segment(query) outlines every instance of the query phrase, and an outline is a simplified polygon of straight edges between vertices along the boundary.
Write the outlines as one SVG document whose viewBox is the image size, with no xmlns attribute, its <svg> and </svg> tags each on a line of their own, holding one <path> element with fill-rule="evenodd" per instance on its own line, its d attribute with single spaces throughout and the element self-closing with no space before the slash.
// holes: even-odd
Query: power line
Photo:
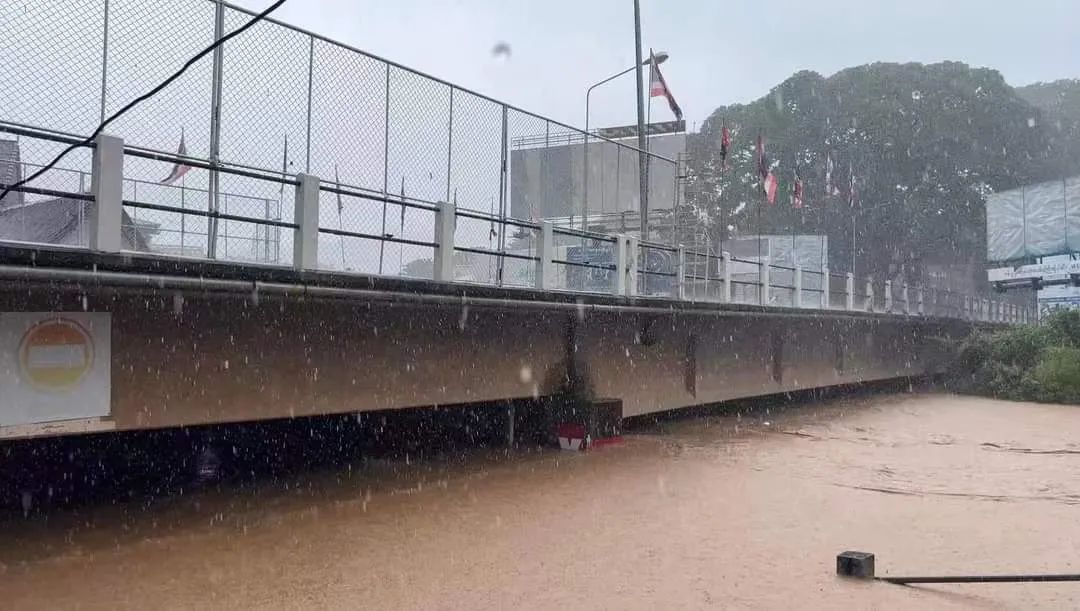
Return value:
<svg viewBox="0 0 1080 611">
<path fill-rule="evenodd" d="M 237 36 L 264 19 L 284 4 L 286 0 L 276 0 L 269 7 L 235 30 L 223 36 L 185 62 L 181 68 L 148 92 L 136 98 L 100 123 L 87 138 L 79 142 L 71 144 L 61 152 L 52 160 L 27 177 L 4 188 L 0 195 L 0 201 L 11 192 L 16 191 L 39 177 L 52 168 L 66 155 L 77 148 L 89 146 L 100 133 L 110 124 L 138 104 L 154 96 L 176 80 L 198 61 L 222 45 L 227 41 Z"/>
</svg>

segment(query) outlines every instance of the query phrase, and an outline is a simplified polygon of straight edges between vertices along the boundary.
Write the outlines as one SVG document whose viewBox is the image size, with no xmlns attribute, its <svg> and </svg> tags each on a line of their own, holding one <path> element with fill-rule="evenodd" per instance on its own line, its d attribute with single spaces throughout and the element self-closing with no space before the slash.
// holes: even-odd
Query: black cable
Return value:
<svg viewBox="0 0 1080 611">
<path fill-rule="evenodd" d="M 195 63 L 229 40 L 240 34 L 265 18 L 284 4 L 286 0 L 276 0 L 273 4 L 240 27 L 225 35 L 192 57 L 176 72 L 149 91 L 133 100 L 99 124 L 87 138 L 80 142 L 71 144 L 61 152 L 51 161 L 29 176 L 4 188 L 0 195 L 0 202 L 11 192 L 19 189 L 30 182 L 36 179 L 52 168 L 66 155 L 77 148 L 90 145 L 97 136 L 111 123 L 136 105 L 154 96 L 185 73 Z"/>
</svg>

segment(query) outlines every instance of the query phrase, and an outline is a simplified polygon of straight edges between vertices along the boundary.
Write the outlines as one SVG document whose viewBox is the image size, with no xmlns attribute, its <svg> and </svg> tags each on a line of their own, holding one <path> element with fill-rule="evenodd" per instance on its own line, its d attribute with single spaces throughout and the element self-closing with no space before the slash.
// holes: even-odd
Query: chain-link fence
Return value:
<svg viewBox="0 0 1080 611">
<path fill-rule="evenodd" d="M 293 189 L 275 178 L 304 172 L 321 178 L 319 266 L 371 274 L 429 276 L 432 256 L 434 205 L 444 200 L 483 217 L 459 218 L 455 264 L 462 280 L 526 285 L 532 282 L 536 222 L 544 218 L 568 230 L 633 233 L 640 225 L 639 152 L 631 144 L 591 135 L 268 18 L 198 61 L 179 79 L 108 126 L 106 131 L 138 150 L 183 156 L 201 162 L 174 178 L 175 162 L 128 156 L 124 170 L 124 199 L 147 206 L 127 206 L 125 222 L 135 238 L 124 247 L 168 254 L 283 264 L 291 259 L 291 232 L 281 230 L 293 221 Z M 252 12 L 213 0 L 177 0 L 167 3 L 144 0 L 61 0 L 0 9 L 5 55 L 0 67 L 0 126 L 43 129 L 74 137 L 85 136 L 103 119 L 177 70 L 188 58 L 252 18 Z M 678 206 L 678 171 L 674 158 L 649 153 L 647 158 L 649 216 Z M 80 150 L 30 186 L 74 196 L 88 193 L 89 152 Z M 15 137 L 16 162 L 23 173 L 46 162 L 64 145 L 24 135 Z M 590 256 L 588 239 L 581 235 L 561 246 L 563 260 L 583 262 Z M 54 242 L 86 243 L 81 231 L 75 236 L 22 235 Z M 19 196 L 19 203 L 48 204 L 49 196 Z"/>
</svg>

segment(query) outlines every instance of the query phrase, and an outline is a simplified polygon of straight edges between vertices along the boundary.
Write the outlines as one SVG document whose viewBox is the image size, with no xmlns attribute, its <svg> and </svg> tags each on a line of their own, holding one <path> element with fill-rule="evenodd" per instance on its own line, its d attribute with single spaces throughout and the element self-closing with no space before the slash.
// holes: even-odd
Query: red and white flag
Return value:
<svg viewBox="0 0 1080 611">
<path fill-rule="evenodd" d="M 174 165 L 168 176 L 162 180 L 160 184 L 170 184 L 179 179 L 191 169 L 191 167 L 178 161 Z M 177 156 L 186 158 L 187 154 L 184 133 L 182 129 L 181 137 L 177 152 Z"/>
<path fill-rule="evenodd" d="M 791 201 L 793 208 L 803 208 L 803 185 L 798 164 L 797 164 L 794 171 L 793 184 L 791 196 Z"/>
<path fill-rule="evenodd" d="M 664 96 L 667 100 L 670 108 L 678 121 L 684 117 L 681 108 L 675 100 L 656 62 L 655 54 L 650 49 L 650 80 L 649 97 Z"/>
<path fill-rule="evenodd" d="M 778 180 L 773 172 L 769 171 L 764 183 L 764 188 L 768 204 L 775 204 L 775 200 L 778 188 Z"/>
</svg>

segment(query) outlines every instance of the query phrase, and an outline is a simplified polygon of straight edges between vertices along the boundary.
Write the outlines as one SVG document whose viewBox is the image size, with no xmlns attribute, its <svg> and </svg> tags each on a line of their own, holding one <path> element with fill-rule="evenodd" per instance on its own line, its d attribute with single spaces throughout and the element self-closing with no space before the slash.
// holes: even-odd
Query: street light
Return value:
<svg viewBox="0 0 1080 611">
<path fill-rule="evenodd" d="M 584 230 L 585 219 L 587 215 L 587 203 L 589 178 L 588 167 L 588 144 L 590 116 L 590 100 L 591 92 L 597 87 L 637 69 L 639 65 L 634 65 L 620 72 L 606 78 L 590 86 L 587 90 L 586 96 L 584 148 L 584 157 L 583 161 L 584 171 L 583 197 L 582 214 L 582 222 Z M 663 51 L 655 52 L 655 61 L 656 65 L 662 64 L 669 58 L 669 54 Z M 640 65 L 647 66 L 651 64 L 653 60 L 651 58 L 643 61 Z"/>
</svg>

